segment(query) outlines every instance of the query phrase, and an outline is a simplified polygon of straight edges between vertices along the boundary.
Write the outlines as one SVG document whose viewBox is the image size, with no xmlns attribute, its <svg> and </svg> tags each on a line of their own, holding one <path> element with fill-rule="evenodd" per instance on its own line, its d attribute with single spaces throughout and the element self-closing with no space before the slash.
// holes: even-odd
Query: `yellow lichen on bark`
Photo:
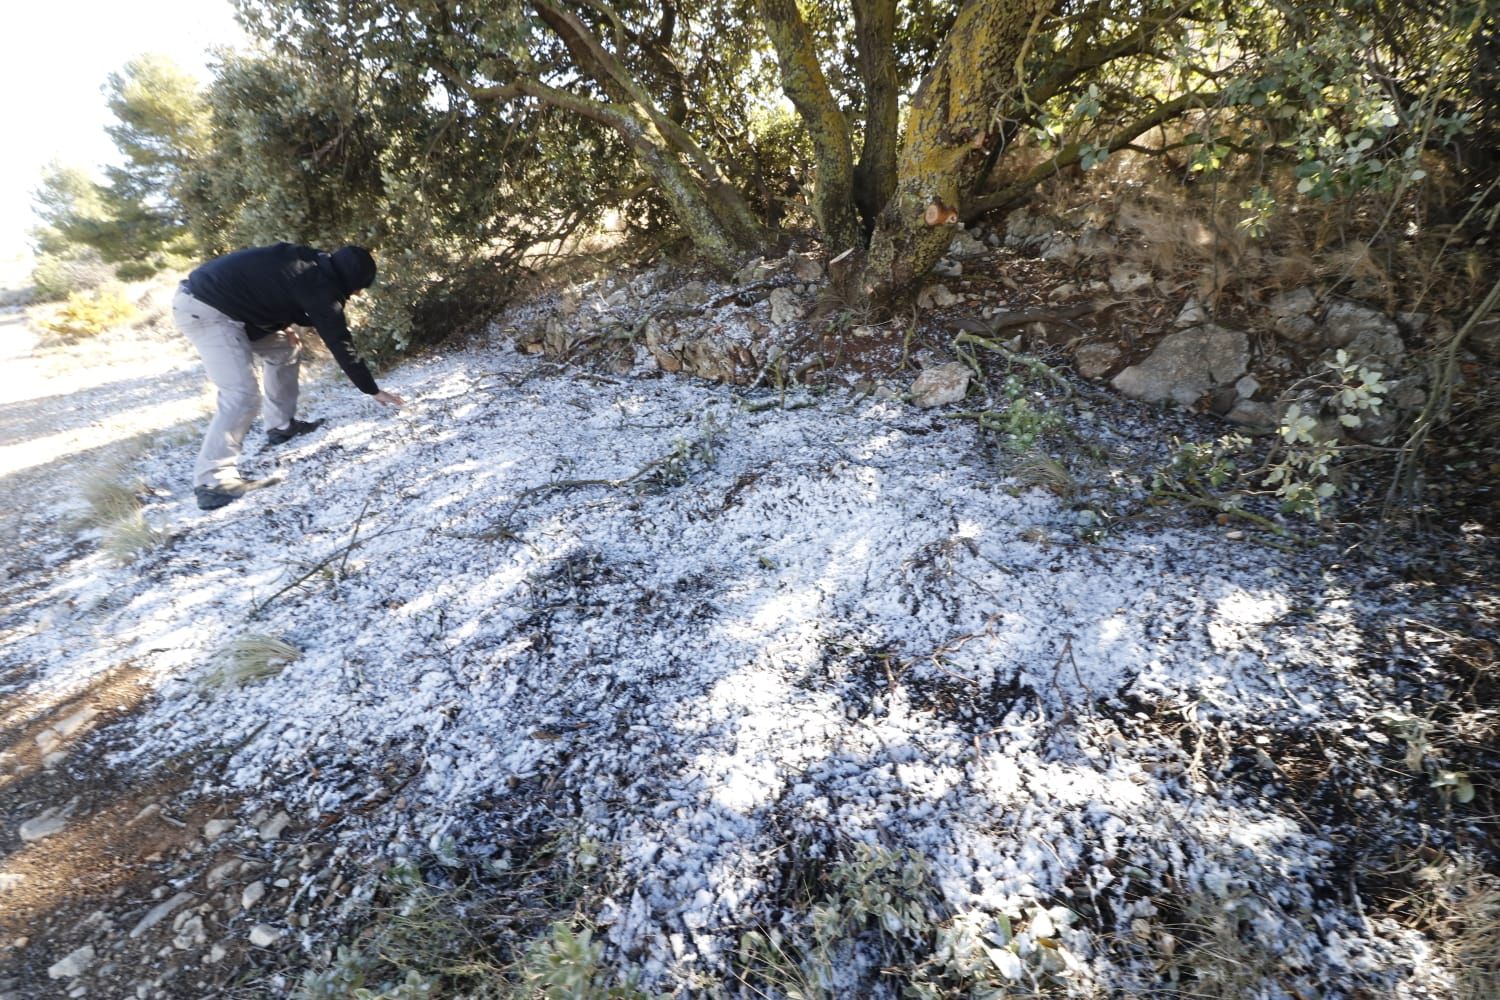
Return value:
<svg viewBox="0 0 1500 1000">
<path fill-rule="evenodd" d="M 926 208 L 935 197 L 963 212 L 964 202 L 977 184 L 985 159 L 989 130 L 996 104 L 1007 91 L 1020 91 L 1015 69 L 1028 33 L 1039 16 L 1053 6 L 1053 0 L 971 0 L 961 11 L 940 52 L 939 57 L 912 99 L 906 135 L 898 158 L 898 190 L 881 215 L 868 254 L 861 289 L 874 304 L 883 305 L 926 273 L 946 249 L 952 234 L 946 227 L 930 227 L 925 222 Z"/>
</svg>

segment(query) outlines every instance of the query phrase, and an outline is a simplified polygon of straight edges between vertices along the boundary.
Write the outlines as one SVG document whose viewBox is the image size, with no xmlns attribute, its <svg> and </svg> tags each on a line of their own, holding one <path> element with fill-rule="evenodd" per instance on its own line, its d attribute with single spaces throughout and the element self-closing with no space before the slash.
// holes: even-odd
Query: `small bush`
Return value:
<svg viewBox="0 0 1500 1000">
<path fill-rule="evenodd" d="M 67 301 L 56 314 L 42 321 L 43 328 L 58 337 L 68 340 L 90 337 L 129 322 L 138 315 L 137 307 L 117 290 L 102 289 L 89 293 L 76 292 L 69 295 Z"/>
<path fill-rule="evenodd" d="M 115 278 L 113 270 L 93 249 L 83 249 L 76 253 L 62 254 L 41 253 L 36 259 L 31 275 L 35 298 L 39 301 L 62 301 L 77 293 L 93 291 Z"/>
</svg>

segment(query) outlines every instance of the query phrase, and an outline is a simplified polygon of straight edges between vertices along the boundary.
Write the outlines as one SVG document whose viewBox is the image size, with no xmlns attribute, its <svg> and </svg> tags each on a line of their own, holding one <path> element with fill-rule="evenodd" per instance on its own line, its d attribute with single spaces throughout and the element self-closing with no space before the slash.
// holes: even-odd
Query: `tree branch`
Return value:
<svg viewBox="0 0 1500 1000">
<path fill-rule="evenodd" d="M 987 213 L 1019 201 L 1045 179 L 1081 161 L 1086 143 L 1073 142 L 1067 145 L 1049 160 L 1035 167 L 1024 177 L 995 192 L 972 199 L 963 208 L 964 219 L 968 222 Z M 1112 153 L 1128 147 L 1142 134 L 1186 113 L 1189 109 L 1205 107 L 1220 95 L 1216 92 L 1204 93 L 1195 92 L 1182 95 L 1156 108 L 1153 112 L 1121 128 L 1101 147 Z"/>
</svg>

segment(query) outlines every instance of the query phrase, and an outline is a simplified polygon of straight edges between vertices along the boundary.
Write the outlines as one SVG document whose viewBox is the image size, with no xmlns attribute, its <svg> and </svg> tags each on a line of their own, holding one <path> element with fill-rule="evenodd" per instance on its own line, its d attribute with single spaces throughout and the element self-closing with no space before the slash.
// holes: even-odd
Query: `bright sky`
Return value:
<svg viewBox="0 0 1500 1000">
<path fill-rule="evenodd" d="M 53 159 L 90 169 L 115 160 L 114 148 L 103 130 L 111 121 L 103 92 L 106 77 L 137 55 L 154 52 L 169 56 L 185 69 L 206 81 L 210 47 L 245 44 L 228 0 L 36 0 L 24 3 L 11 0 L 0 14 L 0 142 L 6 151 L 0 157 L 0 259 L 25 251 L 27 232 L 34 224 L 30 200 L 45 165 Z"/>
</svg>

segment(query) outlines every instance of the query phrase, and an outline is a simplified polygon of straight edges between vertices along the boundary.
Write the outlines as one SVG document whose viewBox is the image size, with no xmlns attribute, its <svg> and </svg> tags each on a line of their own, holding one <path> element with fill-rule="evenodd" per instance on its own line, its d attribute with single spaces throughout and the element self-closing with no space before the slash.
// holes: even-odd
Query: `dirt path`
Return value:
<svg viewBox="0 0 1500 1000">
<path fill-rule="evenodd" d="M 176 871 L 184 852 L 203 851 L 202 825 L 226 806 L 201 800 L 177 809 L 192 780 L 189 768 L 141 782 L 117 773 L 104 761 L 119 745 L 109 730 L 135 713 L 148 690 L 128 663 L 79 690 L 33 690 L 29 683 L 41 665 L 0 656 L 0 985 L 0 999 L 66 996 L 67 981 L 50 975 L 60 962 L 118 963 L 120 996 L 158 996 L 175 967 L 116 946 L 114 955 L 89 943 L 120 921 L 130 921 L 118 938 L 142 951 L 161 942 L 131 931 L 160 905 L 163 872 Z M 0 498 L 6 512 L 0 526 L 0 639 L 15 633 L 47 581 L 94 546 L 74 527 L 88 483 L 160 435 L 191 434 L 209 401 L 192 349 L 165 322 L 163 287 L 143 292 L 144 323 L 79 344 L 45 344 L 21 309 L 0 314 Z"/>
<path fill-rule="evenodd" d="M 0 424 L 0 499 L 7 512 L 0 526 L 0 606 L 39 571 L 67 559 L 77 540 L 63 523 L 81 508 L 80 494 L 89 477 L 128 457 L 144 438 L 164 433 L 191 433 L 190 425 L 205 413 L 209 399 L 191 347 L 172 330 L 164 309 L 166 288 L 156 287 L 143 294 L 145 322 L 137 328 L 114 331 L 86 342 L 66 345 L 44 345 L 18 308 L 0 313 Z"/>
</svg>

